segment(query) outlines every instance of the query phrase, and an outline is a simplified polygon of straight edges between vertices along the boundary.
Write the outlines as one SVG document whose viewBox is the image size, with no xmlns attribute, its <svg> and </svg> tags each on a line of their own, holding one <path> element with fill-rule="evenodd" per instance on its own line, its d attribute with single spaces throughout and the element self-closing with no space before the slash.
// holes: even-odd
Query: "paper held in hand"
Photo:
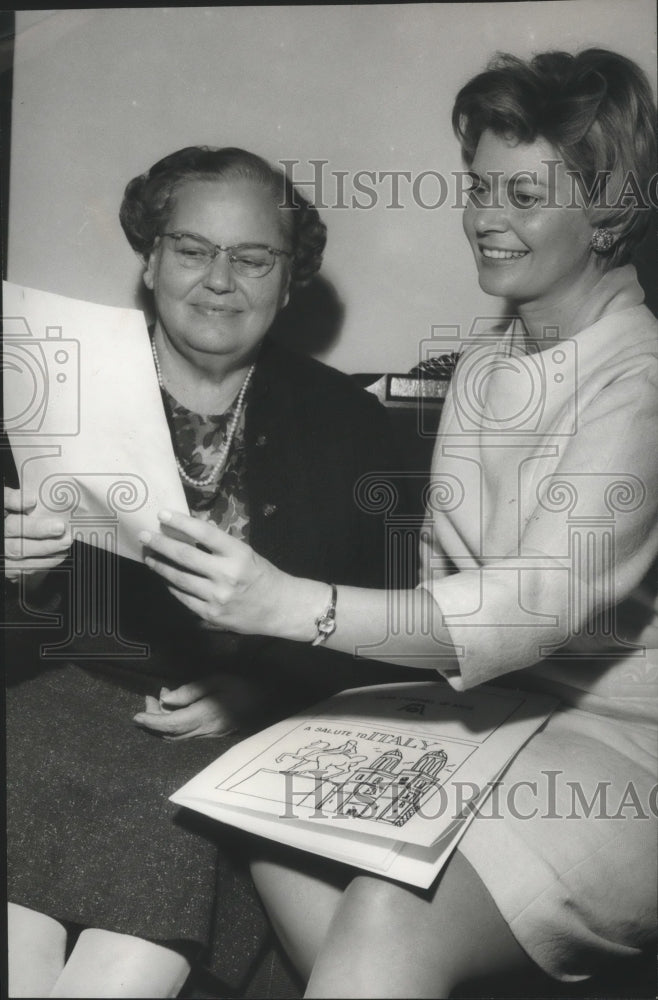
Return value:
<svg viewBox="0 0 658 1000">
<path fill-rule="evenodd" d="M 172 801 L 252 833 L 420 887 L 429 887 L 511 759 L 558 705 L 553 697 L 485 686 L 469 692 L 456 692 L 445 682 L 405 683 L 347 690 L 236 745 L 170 797 Z"/>
<path fill-rule="evenodd" d="M 143 548 L 137 537 L 141 530 L 158 531 L 157 511 L 164 508 L 189 512 L 180 481 L 143 315 L 140 311 L 103 306 L 3 282 L 4 318 L 4 422 L 23 490 L 36 494 L 39 512 L 69 520 L 75 538 L 141 561 Z"/>
</svg>

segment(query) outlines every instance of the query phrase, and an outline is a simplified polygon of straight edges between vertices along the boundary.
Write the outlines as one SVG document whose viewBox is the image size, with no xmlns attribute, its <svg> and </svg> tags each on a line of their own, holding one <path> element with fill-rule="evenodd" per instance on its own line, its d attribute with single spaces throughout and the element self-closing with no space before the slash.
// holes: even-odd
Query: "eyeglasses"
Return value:
<svg viewBox="0 0 658 1000">
<path fill-rule="evenodd" d="M 267 275 L 273 268 L 277 257 L 282 255 L 292 257 L 290 252 L 260 244 L 248 243 L 225 247 L 213 243 L 198 235 L 185 232 L 172 232 L 160 234 L 174 241 L 174 251 L 179 265 L 192 270 L 203 270 L 209 267 L 221 251 L 227 253 L 233 272 L 240 276 L 257 278 Z"/>
</svg>

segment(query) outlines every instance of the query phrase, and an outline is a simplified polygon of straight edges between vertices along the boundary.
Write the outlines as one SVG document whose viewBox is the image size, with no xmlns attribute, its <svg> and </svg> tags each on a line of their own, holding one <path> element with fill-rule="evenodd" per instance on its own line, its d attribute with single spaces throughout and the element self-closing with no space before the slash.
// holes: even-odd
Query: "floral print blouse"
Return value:
<svg viewBox="0 0 658 1000">
<path fill-rule="evenodd" d="M 207 486 L 194 487 L 181 480 L 192 516 L 211 521 L 235 537 L 248 542 L 249 530 L 249 516 L 246 486 L 246 456 L 244 438 L 245 414 L 249 393 L 247 394 L 229 453 L 219 478 Z M 187 409 L 164 388 L 163 398 L 172 436 L 175 453 L 185 472 L 194 479 L 205 479 L 216 463 L 228 429 L 235 413 L 237 398 L 226 412 L 218 415 L 201 415 Z"/>
</svg>

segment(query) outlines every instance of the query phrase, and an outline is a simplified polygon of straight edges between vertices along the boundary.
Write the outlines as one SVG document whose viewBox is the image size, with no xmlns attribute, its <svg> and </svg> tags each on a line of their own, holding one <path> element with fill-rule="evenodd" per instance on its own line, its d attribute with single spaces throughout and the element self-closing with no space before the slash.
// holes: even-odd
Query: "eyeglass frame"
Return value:
<svg viewBox="0 0 658 1000">
<path fill-rule="evenodd" d="M 241 249 L 250 248 L 264 249 L 274 255 L 271 265 L 268 270 L 258 275 L 240 275 L 244 277 L 262 278 L 270 274 L 274 267 L 277 256 L 286 256 L 292 259 L 294 255 L 292 252 L 258 243 L 244 243 L 228 246 L 224 246 L 214 243 L 201 235 L 185 231 L 175 231 L 158 234 L 159 238 L 168 237 L 175 240 L 187 236 L 207 246 L 212 254 L 211 258 L 204 267 L 206 268 L 212 265 L 220 252 L 228 253 L 230 266 L 235 270 L 231 253 Z M 198 271 L 203 270 L 199 266 Z"/>
</svg>

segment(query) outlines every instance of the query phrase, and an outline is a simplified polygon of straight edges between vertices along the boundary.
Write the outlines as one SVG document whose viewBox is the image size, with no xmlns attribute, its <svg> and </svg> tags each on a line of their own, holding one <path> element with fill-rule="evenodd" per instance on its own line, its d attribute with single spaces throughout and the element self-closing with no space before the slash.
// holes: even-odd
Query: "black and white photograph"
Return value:
<svg viewBox="0 0 658 1000">
<path fill-rule="evenodd" d="M 415 998 L 489 1000 L 653 1000 L 658 990 L 658 308 L 657 7 L 654 0 L 499 0 L 480 2 L 19 9 L 0 13 L 4 579 L 7 943 L 1 979 L 7 998 L 157 998 L 263 1000 Z"/>
</svg>

